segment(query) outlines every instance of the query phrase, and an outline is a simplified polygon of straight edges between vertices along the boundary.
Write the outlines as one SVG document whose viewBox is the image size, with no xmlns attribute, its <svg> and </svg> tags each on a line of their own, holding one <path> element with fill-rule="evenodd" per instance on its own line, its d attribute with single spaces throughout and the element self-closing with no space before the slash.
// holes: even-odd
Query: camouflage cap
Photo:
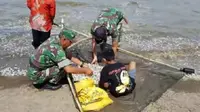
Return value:
<svg viewBox="0 0 200 112">
<path fill-rule="evenodd" d="M 71 40 L 69 41 L 73 41 L 77 34 L 77 33 L 71 30 L 65 29 L 61 31 L 59 35 L 60 36 L 64 36 L 65 38 Z"/>
</svg>

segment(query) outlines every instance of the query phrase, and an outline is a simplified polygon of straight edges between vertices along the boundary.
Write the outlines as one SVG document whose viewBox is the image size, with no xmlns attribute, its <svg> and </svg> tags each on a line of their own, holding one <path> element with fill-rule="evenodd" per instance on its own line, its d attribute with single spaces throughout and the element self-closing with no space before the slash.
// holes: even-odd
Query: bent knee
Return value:
<svg viewBox="0 0 200 112">
<path fill-rule="evenodd" d="M 131 70 L 136 69 L 136 62 L 132 61 L 129 63 L 129 65 L 128 69 Z"/>
<path fill-rule="evenodd" d="M 27 75 L 28 79 L 33 81 L 37 80 L 38 76 L 37 78 L 37 71 L 33 68 L 29 67 L 31 68 L 28 68 L 26 75 Z"/>
</svg>

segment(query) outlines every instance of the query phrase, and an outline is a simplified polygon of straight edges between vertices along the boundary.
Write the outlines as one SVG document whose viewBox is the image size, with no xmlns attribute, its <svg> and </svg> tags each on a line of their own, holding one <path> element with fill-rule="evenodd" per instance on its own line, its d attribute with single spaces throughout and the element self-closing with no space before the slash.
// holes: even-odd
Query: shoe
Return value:
<svg viewBox="0 0 200 112">
<path fill-rule="evenodd" d="M 41 89 L 42 85 L 43 84 L 33 84 L 34 87 L 38 89 Z"/>
<path fill-rule="evenodd" d="M 34 87 L 38 89 L 46 89 L 53 90 L 57 90 L 63 86 L 61 84 L 57 84 L 47 83 L 45 84 L 33 84 Z"/>
<path fill-rule="evenodd" d="M 68 84 L 67 75 L 63 75 L 65 76 L 63 77 L 62 78 L 58 83 L 64 85 L 64 84 Z"/>
<path fill-rule="evenodd" d="M 41 89 L 46 89 L 53 90 L 57 90 L 61 88 L 63 86 L 60 84 L 56 84 L 48 83 L 44 85 Z"/>
</svg>

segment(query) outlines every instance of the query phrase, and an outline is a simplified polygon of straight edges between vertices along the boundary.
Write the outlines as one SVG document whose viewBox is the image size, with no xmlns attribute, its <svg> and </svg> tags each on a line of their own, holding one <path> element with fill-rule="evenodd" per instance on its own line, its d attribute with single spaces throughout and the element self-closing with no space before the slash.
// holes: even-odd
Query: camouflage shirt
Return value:
<svg viewBox="0 0 200 112">
<path fill-rule="evenodd" d="M 100 14 L 96 20 L 94 22 L 91 29 L 91 34 L 94 34 L 95 30 L 99 27 L 101 26 L 105 26 L 107 29 L 109 34 L 107 35 L 112 36 L 112 38 L 115 38 L 116 37 L 118 33 L 117 28 L 117 26 L 121 20 L 122 20 L 124 15 L 123 14 L 122 12 L 115 8 L 108 8 L 103 10 L 102 10 Z"/>
<path fill-rule="evenodd" d="M 41 70 L 43 70 L 49 68 L 53 66 L 59 66 L 59 63 L 63 62 L 64 61 L 65 61 L 65 65 L 68 64 L 66 65 L 70 64 L 71 61 L 67 59 L 66 54 L 67 54 L 64 50 L 60 44 L 59 39 L 60 38 L 56 36 L 52 36 L 54 37 L 51 37 L 40 46 L 39 47 L 34 54 L 30 56 L 30 61 L 33 66 L 39 68 Z M 64 66 L 63 64 L 62 67 Z M 59 68 L 61 68 L 60 66 Z"/>
</svg>

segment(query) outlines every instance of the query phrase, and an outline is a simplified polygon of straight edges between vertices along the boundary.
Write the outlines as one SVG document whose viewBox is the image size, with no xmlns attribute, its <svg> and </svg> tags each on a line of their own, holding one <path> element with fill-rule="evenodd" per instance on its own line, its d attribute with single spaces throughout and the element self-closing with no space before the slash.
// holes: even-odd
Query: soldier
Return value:
<svg viewBox="0 0 200 112">
<path fill-rule="evenodd" d="M 28 69 L 27 75 L 29 79 L 33 81 L 34 88 L 35 87 L 39 89 L 49 89 L 54 90 L 58 89 L 63 86 L 58 82 L 62 79 L 68 74 L 70 73 L 77 74 L 85 74 L 91 76 L 93 72 L 90 68 L 88 68 L 87 64 L 82 62 L 78 59 L 74 57 L 73 58 L 71 53 L 69 53 L 65 52 L 65 49 L 69 47 L 73 42 L 76 35 L 76 33 L 70 30 L 64 30 L 60 32 L 59 36 L 51 37 L 40 46 L 38 48 L 35 52 L 35 53 L 30 56 L 29 60 L 30 66 Z M 77 67 L 71 65 L 73 61 L 76 64 L 81 66 L 81 68 Z"/>
<path fill-rule="evenodd" d="M 94 22 L 91 28 L 91 33 L 93 38 L 92 41 L 92 46 L 93 58 L 92 63 L 102 62 L 100 61 L 102 61 L 101 57 L 97 56 L 96 49 L 96 45 L 99 44 L 101 48 L 102 52 L 106 47 L 107 37 L 110 36 L 112 37 L 112 47 L 114 51 L 115 55 L 117 51 L 118 43 L 117 38 L 119 38 L 120 30 L 117 28 L 120 22 L 123 20 L 128 24 L 128 23 L 122 12 L 115 8 L 108 8 L 104 10 L 102 10 L 102 11 L 98 17 Z"/>
</svg>

